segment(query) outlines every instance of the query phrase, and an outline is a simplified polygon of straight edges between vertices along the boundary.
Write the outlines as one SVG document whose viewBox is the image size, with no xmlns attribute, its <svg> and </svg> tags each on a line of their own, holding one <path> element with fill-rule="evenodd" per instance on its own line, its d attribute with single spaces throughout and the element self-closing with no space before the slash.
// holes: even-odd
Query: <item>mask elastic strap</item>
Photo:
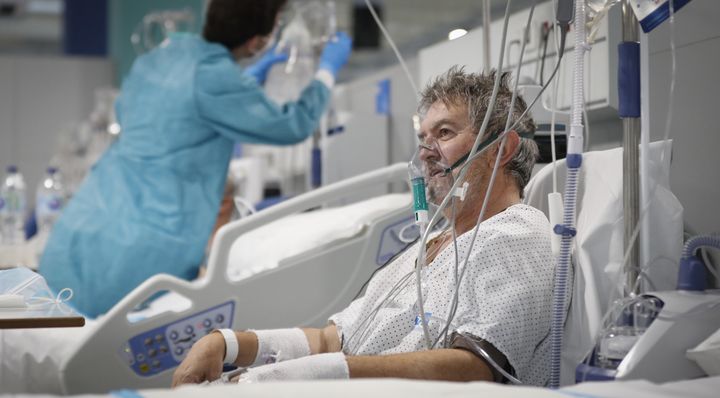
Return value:
<svg viewBox="0 0 720 398">
<path fill-rule="evenodd" d="M 480 152 L 495 141 L 501 134 L 501 132 L 496 132 L 487 137 L 484 141 L 481 142 L 477 149 L 476 154 Z M 444 170 L 444 174 L 449 174 L 457 168 L 466 162 L 469 157 L 471 152 L 469 151 L 455 162 L 454 164 Z M 534 135 L 533 133 L 523 132 L 517 134 L 522 138 L 533 139 Z"/>
<path fill-rule="evenodd" d="M 59 292 L 55 298 L 43 297 L 34 297 L 29 299 L 28 301 L 32 300 L 34 303 L 28 303 L 30 308 L 45 305 L 48 303 L 53 303 L 58 305 L 67 302 L 72 298 L 73 294 L 72 289 L 68 288 L 64 288 Z"/>
</svg>

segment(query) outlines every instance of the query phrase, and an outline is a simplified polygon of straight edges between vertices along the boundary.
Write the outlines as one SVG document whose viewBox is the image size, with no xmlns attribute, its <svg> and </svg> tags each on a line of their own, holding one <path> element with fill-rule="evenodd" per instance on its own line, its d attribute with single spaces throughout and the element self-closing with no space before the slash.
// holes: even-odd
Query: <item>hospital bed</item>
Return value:
<svg viewBox="0 0 720 398">
<path fill-rule="evenodd" d="M 410 194 L 394 194 L 346 206 L 344 213 L 333 209 L 297 214 L 379 187 L 387 189 L 388 184 L 407 181 L 406 164 L 397 164 L 315 190 L 220 228 L 210 252 L 206 277 L 189 282 L 167 275 L 156 275 L 142 284 L 110 310 L 72 351 L 68 358 L 60 365 L 62 392 L 66 394 L 101 393 L 120 388 L 163 388 L 170 385 L 173 371 L 186 355 L 192 344 L 215 328 L 272 328 L 302 326 L 324 326 L 329 316 L 347 306 L 374 270 L 408 245 L 402 237 L 413 223 Z M 269 223 L 294 214 L 294 227 L 267 231 L 270 235 L 251 245 L 258 246 L 272 242 L 261 255 L 272 258 L 278 252 L 286 252 L 295 240 L 306 240 L 317 222 L 312 213 L 319 214 L 332 224 L 342 224 L 341 219 L 354 224 L 340 229 L 331 229 L 330 235 L 312 237 L 321 244 L 310 250 L 299 250 L 278 262 L 257 266 L 261 259 L 257 257 L 240 269 L 229 270 L 232 257 L 242 258 L 245 250 L 237 247 L 236 240 L 248 232 L 268 227 Z M 138 310 L 150 298 L 156 298 L 148 308 Z"/>
</svg>

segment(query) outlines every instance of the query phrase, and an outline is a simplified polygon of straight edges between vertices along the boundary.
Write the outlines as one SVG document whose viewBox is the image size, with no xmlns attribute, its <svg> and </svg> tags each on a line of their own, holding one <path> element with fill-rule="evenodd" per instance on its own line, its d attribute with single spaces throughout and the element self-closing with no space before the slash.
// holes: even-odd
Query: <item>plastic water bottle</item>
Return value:
<svg viewBox="0 0 720 398">
<path fill-rule="evenodd" d="M 57 218 L 58 218 L 65 202 L 65 192 L 58 169 L 54 167 L 48 167 L 45 176 L 38 186 L 36 193 L 36 218 L 39 236 L 47 236 Z"/>
<path fill-rule="evenodd" d="M 24 225 L 24 219 L 26 207 L 26 191 L 24 179 L 16 166 L 11 165 L 7 167 L 7 173 L 0 190 L 0 229 L 2 233 L 2 243 L 6 245 L 15 245 L 25 242 Z"/>
</svg>

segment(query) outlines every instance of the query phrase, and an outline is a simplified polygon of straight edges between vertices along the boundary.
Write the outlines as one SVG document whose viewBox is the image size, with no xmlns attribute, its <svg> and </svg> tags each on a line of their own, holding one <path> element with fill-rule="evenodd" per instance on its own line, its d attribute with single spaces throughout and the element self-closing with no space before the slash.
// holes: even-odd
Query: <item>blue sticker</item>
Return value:
<svg viewBox="0 0 720 398">
<path fill-rule="evenodd" d="M 376 113 L 382 115 L 390 115 L 390 101 L 391 83 L 389 79 L 384 79 L 378 83 L 378 92 L 376 96 Z"/>
<path fill-rule="evenodd" d="M 417 327 L 421 325 L 421 318 L 420 314 L 418 314 L 415 319 L 414 324 Z M 430 312 L 425 312 L 426 325 L 429 324 L 430 318 L 432 315 L 432 313 Z"/>
</svg>

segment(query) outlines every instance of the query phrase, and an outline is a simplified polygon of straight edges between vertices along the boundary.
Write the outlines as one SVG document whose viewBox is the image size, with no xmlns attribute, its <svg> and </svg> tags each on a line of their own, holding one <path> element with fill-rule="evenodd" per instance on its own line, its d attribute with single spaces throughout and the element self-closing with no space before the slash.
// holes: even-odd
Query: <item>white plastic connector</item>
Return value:
<svg viewBox="0 0 720 398">
<path fill-rule="evenodd" d="M 568 136 L 567 151 L 568 154 L 579 154 L 583 153 L 584 143 L 584 139 L 583 135 L 584 127 L 581 125 L 571 125 L 570 130 L 570 135 Z"/>
<path fill-rule="evenodd" d="M 417 210 L 419 211 L 415 211 L 415 223 L 420 226 L 427 225 L 429 221 L 429 217 L 428 212 L 427 210 Z"/>
<path fill-rule="evenodd" d="M 562 199 L 562 195 L 558 192 L 554 192 L 549 194 L 548 195 L 548 204 L 551 240 L 551 246 L 552 254 L 556 257 L 558 257 L 560 253 L 561 239 L 561 235 L 556 234 L 553 229 L 557 224 L 562 224 L 564 211 Z"/>
<path fill-rule="evenodd" d="M 462 202 L 465 198 L 468 190 L 469 184 L 467 181 L 463 183 L 461 187 L 456 188 L 454 194 L 455 197 L 459 197 Z"/>
</svg>

